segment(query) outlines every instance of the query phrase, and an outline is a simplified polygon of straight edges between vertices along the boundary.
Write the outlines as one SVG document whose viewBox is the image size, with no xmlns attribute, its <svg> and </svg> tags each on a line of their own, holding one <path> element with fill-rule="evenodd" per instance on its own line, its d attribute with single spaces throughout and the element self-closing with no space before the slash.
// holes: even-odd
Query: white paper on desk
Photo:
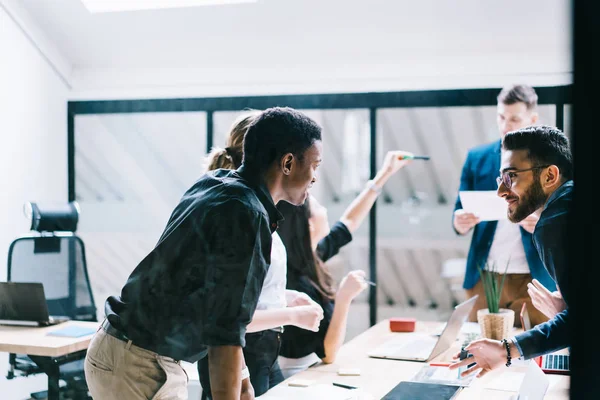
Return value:
<svg viewBox="0 0 600 400">
<path fill-rule="evenodd" d="M 471 374 L 466 377 L 460 377 L 461 370 L 451 370 L 447 367 L 443 366 L 435 366 L 425 365 L 410 381 L 429 383 L 436 383 L 454 386 L 468 387 L 473 380 L 476 374 Z"/>
<path fill-rule="evenodd" d="M 256 398 L 262 400 L 279 399 L 284 398 L 287 400 L 324 399 L 331 400 L 373 400 L 373 396 L 360 389 L 349 389 L 343 388 L 329 384 L 316 384 L 308 387 L 296 387 L 286 386 L 282 388 L 277 387 L 277 389 L 275 390 L 267 392 L 263 395 Z"/>
<path fill-rule="evenodd" d="M 463 210 L 476 214 L 482 221 L 507 220 L 507 204 L 505 200 L 497 195 L 497 191 L 460 191 L 459 194 Z"/>
<path fill-rule="evenodd" d="M 493 390 L 513 392 L 518 392 L 522 382 L 525 376 L 525 372 L 518 372 L 506 371 L 500 374 L 491 381 L 485 384 L 483 388 Z"/>
</svg>

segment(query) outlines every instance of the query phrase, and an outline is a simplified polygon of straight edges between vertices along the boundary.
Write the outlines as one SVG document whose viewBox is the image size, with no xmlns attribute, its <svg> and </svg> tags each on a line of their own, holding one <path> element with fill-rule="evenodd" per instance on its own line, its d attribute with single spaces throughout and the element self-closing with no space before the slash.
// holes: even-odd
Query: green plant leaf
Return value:
<svg viewBox="0 0 600 400">
<path fill-rule="evenodd" d="M 510 256 L 508 260 L 507 259 L 507 264 L 505 269 L 504 272 L 499 290 L 498 298 L 498 302 L 499 301 L 503 288 L 505 279 L 506 277 L 506 272 L 507 272 L 510 261 Z"/>
<path fill-rule="evenodd" d="M 477 265 L 477 267 L 480 273 L 480 278 L 483 285 L 489 312 L 492 313 L 499 313 L 501 295 L 503 288 L 510 259 L 508 261 L 501 280 L 500 277 L 501 274 L 496 263 L 485 263 Z"/>
</svg>

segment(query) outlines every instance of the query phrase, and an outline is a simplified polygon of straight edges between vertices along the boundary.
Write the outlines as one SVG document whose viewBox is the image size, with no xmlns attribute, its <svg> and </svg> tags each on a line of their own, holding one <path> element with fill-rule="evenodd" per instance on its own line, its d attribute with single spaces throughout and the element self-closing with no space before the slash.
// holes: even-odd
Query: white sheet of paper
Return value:
<svg viewBox="0 0 600 400">
<path fill-rule="evenodd" d="M 507 371 L 496 377 L 491 381 L 486 383 L 484 386 L 485 389 L 489 389 L 501 391 L 518 392 L 521 384 L 525 376 L 525 372 L 517 372 Z"/>
<path fill-rule="evenodd" d="M 531 361 L 530 360 L 528 368 L 519 390 L 519 399 L 536 400 L 543 400 L 550 383 L 549 379 L 535 362 Z"/>
<path fill-rule="evenodd" d="M 280 399 L 284 398 L 287 400 L 322 399 L 335 400 L 373 400 L 373 396 L 359 388 L 352 390 L 338 387 L 331 384 L 316 384 L 306 388 L 298 387 L 288 386 L 268 391 L 263 395 L 256 398 L 261 400 Z"/>
<path fill-rule="evenodd" d="M 459 194 L 463 210 L 476 214 L 482 221 L 507 220 L 507 204 L 505 200 L 497 195 L 497 191 L 460 191 Z"/>
</svg>

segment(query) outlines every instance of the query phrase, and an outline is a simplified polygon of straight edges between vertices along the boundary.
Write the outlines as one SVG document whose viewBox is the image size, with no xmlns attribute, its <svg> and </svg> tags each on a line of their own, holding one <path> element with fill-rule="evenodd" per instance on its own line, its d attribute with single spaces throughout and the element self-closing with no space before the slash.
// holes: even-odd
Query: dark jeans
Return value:
<svg viewBox="0 0 600 400">
<path fill-rule="evenodd" d="M 256 397 L 260 396 L 276 385 L 282 382 L 284 378 L 277 362 L 281 344 L 281 333 L 271 330 L 245 334 L 246 345 L 243 351 L 245 361 L 250 373 L 250 380 L 255 392 Z M 211 399 L 208 356 L 198 361 L 198 369 L 200 381 L 203 392 L 208 395 L 202 398 Z"/>
</svg>

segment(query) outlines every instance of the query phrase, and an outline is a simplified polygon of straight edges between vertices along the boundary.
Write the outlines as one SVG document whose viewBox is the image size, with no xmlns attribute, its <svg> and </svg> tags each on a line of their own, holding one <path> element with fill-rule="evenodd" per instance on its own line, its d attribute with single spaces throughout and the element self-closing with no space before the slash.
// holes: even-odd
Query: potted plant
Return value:
<svg viewBox="0 0 600 400">
<path fill-rule="evenodd" d="M 508 267 L 508 261 L 501 279 L 495 263 L 490 264 L 486 262 L 483 267 L 478 266 L 481 281 L 483 285 L 488 308 L 478 310 L 477 317 L 481 330 L 481 336 L 487 338 L 499 340 L 510 337 L 514 323 L 515 314 L 513 310 L 500 307 L 500 300 L 505 278 Z"/>
</svg>

